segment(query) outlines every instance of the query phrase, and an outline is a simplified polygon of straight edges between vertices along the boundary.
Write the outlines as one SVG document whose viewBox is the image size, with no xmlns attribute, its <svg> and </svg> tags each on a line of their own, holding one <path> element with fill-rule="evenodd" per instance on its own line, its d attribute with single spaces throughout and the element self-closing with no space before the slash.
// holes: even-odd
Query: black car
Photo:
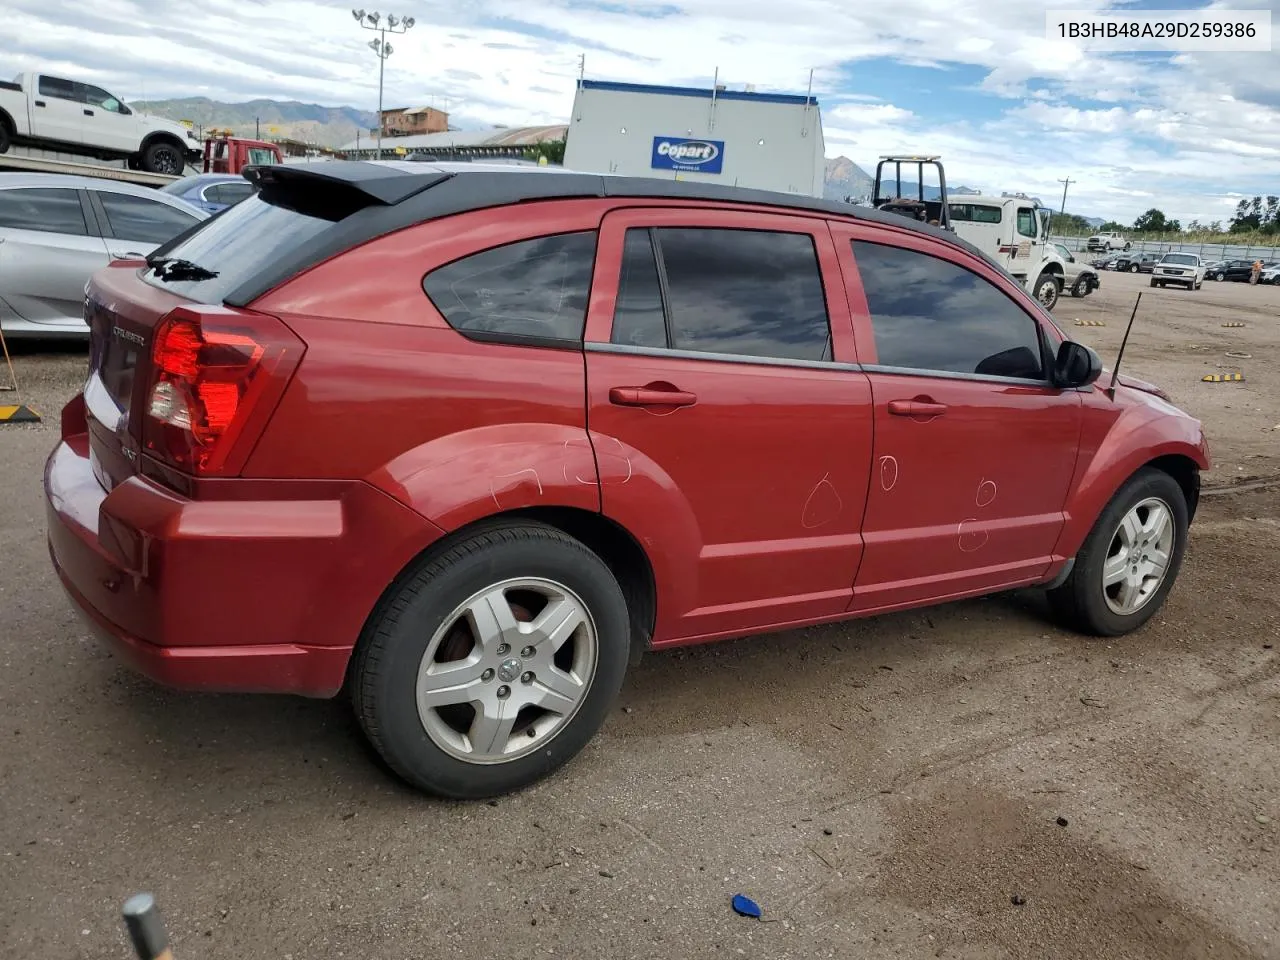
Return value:
<svg viewBox="0 0 1280 960">
<path fill-rule="evenodd" d="M 1206 278 L 1218 281 L 1249 281 L 1255 260 L 1241 259 L 1231 259 L 1214 264 L 1211 269 L 1206 271 Z"/>
<path fill-rule="evenodd" d="M 1114 259 L 1110 268 L 1119 272 L 1144 273 L 1151 273 L 1155 265 L 1163 255 L 1156 253 L 1142 253 L 1138 254 L 1126 254 Z"/>
</svg>

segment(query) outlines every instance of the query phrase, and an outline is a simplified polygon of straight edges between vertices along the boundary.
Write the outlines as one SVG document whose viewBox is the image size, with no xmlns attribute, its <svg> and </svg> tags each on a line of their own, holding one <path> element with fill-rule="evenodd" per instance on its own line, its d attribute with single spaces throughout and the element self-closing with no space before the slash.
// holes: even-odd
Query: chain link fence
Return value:
<svg viewBox="0 0 1280 960">
<path fill-rule="evenodd" d="M 1206 261 L 1238 259 L 1259 260 L 1266 262 L 1280 261 L 1280 245 L 1237 245 L 1213 243 L 1183 243 L 1144 239 L 1130 239 L 1131 247 L 1128 253 L 1151 253 L 1182 252 L 1196 254 Z M 1067 237 L 1052 236 L 1051 242 L 1061 243 L 1073 252 L 1083 252 L 1088 238 L 1079 236 Z M 1123 254 L 1123 250 L 1095 251 L 1097 256 Z"/>
</svg>

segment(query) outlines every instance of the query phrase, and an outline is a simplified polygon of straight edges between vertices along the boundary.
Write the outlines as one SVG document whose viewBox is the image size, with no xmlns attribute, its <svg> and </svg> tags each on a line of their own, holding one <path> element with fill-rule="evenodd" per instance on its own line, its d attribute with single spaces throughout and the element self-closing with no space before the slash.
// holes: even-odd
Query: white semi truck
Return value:
<svg viewBox="0 0 1280 960">
<path fill-rule="evenodd" d="M 994 197 L 966 194 L 954 200 L 948 197 L 944 170 L 939 156 L 883 156 L 877 165 L 872 204 L 875 208 L 930 223 L 951 231 L 992 257 L 1021 283 L 1048 310 L 1056 305 L 1064 285 L 1066 264 L 1049 239 L 1049 211 L 1026 197 Z M 936 170 L 937 186 L 926 185 L 925 168 Z M 904 180 L 904 167 L 907 175 L 915 179 Z"/>
</svg>

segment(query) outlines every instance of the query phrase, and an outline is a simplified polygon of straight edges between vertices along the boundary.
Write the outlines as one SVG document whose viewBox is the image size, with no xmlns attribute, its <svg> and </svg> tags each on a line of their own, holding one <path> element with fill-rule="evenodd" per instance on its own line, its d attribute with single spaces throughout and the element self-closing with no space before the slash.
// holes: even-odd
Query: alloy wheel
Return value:
<svg viewBox="0 0 1280 960">
<path fill-rule="evenodd" d="M 451 756 L 472 763 L 487 764 L 508 762 L 543 747 L 569 723 L 590 690 L 598 658 L 598 633 L 586 604 L 569 588 L 548 578 L 525 578 L 504 581 L 476 592 L 446 617 L 426 648 L 417 674 L 416 693 L 419 719 L 432 742 Z"/>
<path fill-rule="evenodd" d="M 1157 498 L 1147 498 L 1137 504 L 1125 514 L 1112 537 L 1102 571 L 1102 586 L 1107 605 L 1113 613 L 1124 616 L 1137 612 L 1158 592 L 1166 577 L 1174 552 L 1175 526 L 1171 510 L 1165 502 Z"/>
</svg>

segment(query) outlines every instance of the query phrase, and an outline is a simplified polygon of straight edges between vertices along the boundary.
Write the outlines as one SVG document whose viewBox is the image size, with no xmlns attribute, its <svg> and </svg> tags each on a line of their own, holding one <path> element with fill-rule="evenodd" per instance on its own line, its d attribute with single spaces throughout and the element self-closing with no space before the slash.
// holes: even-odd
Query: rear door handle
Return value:
<svg viewBox="0 0 1280 960">
<path fill-rule="evenodd" d="M 46 107 L 46 102 L 42 100 L 38 100 L 34 101 L 34 106 L 43 108 Z"/>
<path fill-rule="evenodd" d="M 893 400 L 888 402 L 888 411 L 891 415 L 913 417 L 936 417 L 945 414 L 948 408 L 945 404 L 922 400 Z"/>
<path fill-rule="evenodd" d="M 83 111 L 84 115 L 88 116 L 92 116 L 94 115 L 94 111 L 88 109 L 84 109 Z"/>
<path fill-rule="evenodd" d="M 616 405 L 627 406 L 670 406 L 679 407 L 691 405 L 696 402 L 696 395 L 688 392 L 647 387 L 628 386 L 611 388 L 609 395 L 610 402 Z"/>
</svg>

